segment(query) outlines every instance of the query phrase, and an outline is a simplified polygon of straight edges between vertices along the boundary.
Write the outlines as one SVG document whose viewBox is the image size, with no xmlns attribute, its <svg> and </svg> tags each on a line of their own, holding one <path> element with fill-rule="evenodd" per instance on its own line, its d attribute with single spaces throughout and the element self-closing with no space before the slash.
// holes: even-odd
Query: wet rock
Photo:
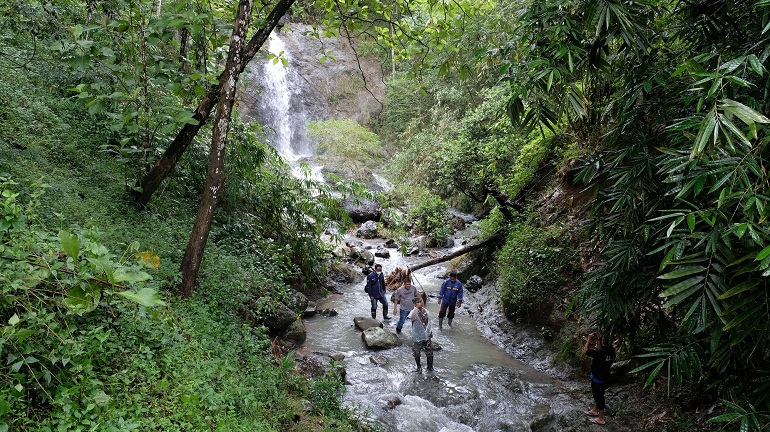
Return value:
<svg viewBox="0 0 770 432">
<path fill-rule="evenodd" d="M 349 258 L 352 262 L 354 264 L 362 268 L 367 268 L 373 265 L 375 261 L 375 258 L 372 252 L 363 248 L 359 247 L 352 247 L 350 250 Z"/>
<path fill-rule="evenodd" d="M 385 366 L 388 362 L 388 360 L 384 355 L 380 354 L 375 354 L 369 357 L 370 362 L 378 366 Z"/>
<path fill-rule="evenodd" d="M 471 292 L 475 292 L 479 290 L 482 286 L 483 282 L 483 280 L 480 276 L 476 275 L 474 275 L 469 278 L 468 279 L 465 285 L 465 289 L 466 289 Z"/>
<path fill-rule="evenodd" d="M 285 302 L 286 306 L 290 309 L 299 313 L 301 313 L 307 308 L 308 304 L 308 298 L 303 294 L 293 289 L 289 289 L 287 293 L 289 298 Z"/>
<path fill-rule="evenodd" d="M 333 317 L 338 315 L 338 312 L 334 309 L 323 309 L 319 311 L 318 310 L 318 314 L 325 317 Z"/>
<path fill-rule="evenodd" d="M 372 220 L 368 220 L 360 226 L 356 232 L 356 236 L 360 238 L 367 239 L 371 239 L 379 237 L 378 229 L 376 223 Z"/>
<path fill-rule="evenodd" d="M 303 318 L 308 318 L 316 315 L 316 303 L 312 301 L 309 301 L 307 306 L 302 314 Z"/>
<path fill-rule="evenodd" d="M 266 312 L 263 316 L 263 321 L 266 327 L 272 331 L 276 331 L 283 330 L 287 328 L 298 319 L 296 313 L 285 306 L 282 305 L 270 311 Z"/>
<path fill-rule="evenodd" d="M 383 323 L 373 318 L 368 317 L 364 317 L 358 316 L 360 317 L 354 317 L 354 323 L 357 328 L 363 331 L 369 328 L 374 327 L 378 327 L 383 328 Z"/>
<path fill-rule="evenodd" d="M 362 332 L 362 339 L 368 348 L 373 349 L 381 349 L 392 348 L 400 344 L 396 335 L 387 331 L 380 327 L 370 327 Z"/>
<path fill-rule="evenodd" d="M 338 362 L 342 361 L 345 359 L 345 355 L 341 353 L 335 353 L 330 355 L 330 357 L 334 360 Z"/>
<path fill-rule="evenodd" d="M 335 262 L 330 264 L 328 268 L 327 278 L 332 281 L 341 285 L 354 283 L 363 280 L 364 276 L 359 267 L 355 267 L 346 263 Z M 350 255 L 346 255 L 347 258 Z"/>
<path fill-rule="evenodd" d="M 390 259 L 390 252 L 386 249 L 383 247 L 378 247 L 376 251 L 374 253 L 375 257 L 384 258 L 388 259 L 389 257 Z"/>
<path fill-rule="evenodd" d="M 298 346 L 305 342 L 307 335 L 306 329 L 304 323 L 301 319 L 297 319 L 289 325 L 282 333 L 278 334 L 279 338 L 293 346 Z"/>
<path fill-rule="evenodd" d="M 294 360 L 296 364 L 295 369 L 302 375 L 310 379 L 322 377 L 334 377 L 344 380 L 344 368 L 336 365 L 332 362 L 333 356 L 317 352 L 306 355 L 296 354 Z"/>
<path fill-rule="evenodd" d="M 363 200 L 358 204 L 350 200 L 343 200 L 341 204 L 343 208 L 347 211 L 351 218 L 354 222 L 379 221 L 382 219 L 382 211 L 379 202 L 367 200 Z M 364 238 L 372 238 L 370 237 L 361 237 Z"/>
<path fill-rule="evenodd" d="M 456 232 L 465 228 L 466 224 L 465 220 L 461 217 L 455 216 L 450 221 L 450 225 Z"/>
<path fill-rule="evenodd" d="M 382 404 L 385 409 L 392 409 L 402 404 L 402 402 L 401 398 L 397 395 L 390 395 L 385 398 L 381 400 Z"/>
<path fill-rule="evenodd" d="M 393 239 L 389 239 L 384 243 L 384 247 L 387 248 L 394 249 L 398 248 L 398 246 L 397 242 Z"/>
</svg>

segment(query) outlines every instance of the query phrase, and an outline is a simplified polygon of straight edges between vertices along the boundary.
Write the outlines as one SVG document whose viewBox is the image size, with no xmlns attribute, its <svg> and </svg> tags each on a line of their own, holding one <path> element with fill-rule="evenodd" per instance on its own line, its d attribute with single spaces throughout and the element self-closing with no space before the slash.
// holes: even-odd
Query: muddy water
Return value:
<svg viewBox="0 0 770 432">
<path fill-rule="evenodd" d="M 317 309 L 335 309 L 339 314 L 333 317 L 314 316 L 306 320 L 308 338 L 300 352 L 343 353 L 347 370 L 346 403 L 354 407 L 387 430 L 402 431 L 552 431 L 571 430 L 563 414 L 576 411 L 575 402 L 562 388 L 561 382 L 518 361 L 490 342 L 480 333 L 467 309 L 460 310 L 451 327 L 445 325 L 443 330 L 438 329 L 438 306 L 435 297 L 443 280 L 437 277 L 444 269 L 437 266 L 415 272 L 415 286 L 427 292 L 429 300 L 426 306 L 433 321 L 434 339 L 443 349 L 435 352 L 435 371 L 417 373 L 411 351 L 411 325 L 407 322 L 399 338 L 403 345 L 392 349 L 376 351 L 367 349 L 353 323 L 353 317 L 370 315 L 368 295 L 363 292 L 363 282 L 344 287 L 340 294 L 334 294 L 318 303 Z M 391 249 L 391 259 L 378 259 L 387 275 L 395 268 L 418 262 L 419 258 L 403 257 Z M 389 303 L 390 321 L 383 321 L 386 329 L 395 333 L 396 321 Z M 388 363 L 382 366 L 374 365 L 372 355 L 384 356 Z M 382 321 L 382 309 L 380 305 L 376 317 Z"/>
</svg>

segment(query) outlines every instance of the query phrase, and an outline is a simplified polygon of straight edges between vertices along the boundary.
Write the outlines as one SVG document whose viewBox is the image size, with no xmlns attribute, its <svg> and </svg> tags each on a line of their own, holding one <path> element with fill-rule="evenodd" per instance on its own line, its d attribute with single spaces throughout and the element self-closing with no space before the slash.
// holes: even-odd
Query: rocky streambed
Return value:
<svg viewBox="0 0 770 432">
<path fill-rule="evenodd" d="M 385 331 L 393 333 L 398 343 L 394 348 L 371 350 L 362 340 L 362 331 L 354 325 L 354 318 L 369 316 L 370 305 L 361 280 L 343 283 L 336 293 L 318 301 L 316 308 L 320 310 L 334 310 L 335 314 L 318 315 L 304 319 L 308 338 L 298 352 L 303 355 L 323 358 L 332 356 L 343 361 L 346 367 L 346 403 L 388 431 L 583 431 L 600 430 L 629 431 L 638 429 L 638 425 L 622 423 L 609 416 L 605 427 L 590 424 L 582 412 L 593 404 L 587 380 L 571 380 L 569 371 L 551 366 L 552 354 L 536 331 L 520 329 L 505 319 L 497 308 L 494 286 L 488 285 L 473 293 L 467 291 L 465 301 L 452 326 L 434 330 L 435 341 L 443 348 L 435 354 L 436 371 L 416 373 L 410 346 L 411 327 L 406 323 L 403 334 L 395 335 L 396 319 L 383 320 L 380 306 L 377 316 Z M 415 272 L 415 286 L 429 295 L 427 308 L 436 324 L 438 308 L 435 298 L 446 270 L 438 265 Z M 391 248 L 388 258 L 377 258 L 386 274 L 397 268 L 416 264 L 425 258 L 404 256 Z M 384 239 L 373 239 L 363 242 L 363 247 L 375 250 L 384 248 Z"/>
</svg>

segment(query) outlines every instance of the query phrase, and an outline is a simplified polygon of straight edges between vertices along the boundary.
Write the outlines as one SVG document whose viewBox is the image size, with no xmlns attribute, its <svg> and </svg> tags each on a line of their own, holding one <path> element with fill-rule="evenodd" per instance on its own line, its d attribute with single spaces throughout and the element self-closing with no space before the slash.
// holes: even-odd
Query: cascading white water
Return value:
<svg viewBox="0 0 770 432">
<path fill-rule="evenodd" d="M 271 130 L 268 135 L 275 149 L 290 161 L 296 161 L 303 157 L 312 156 L 313 153 L 305 137 L 305 130 L 308 119 L 306 113 L 301 109 L 294 109 L 302 105 L 293 99 L 298 96 L 294 82 L 298 79 L 296 72 L 288 66 L 284 66 L 282 58 L 291 63 L 291 58 L 280 36 L 274 33 L 269 37 L 268 51 L 277 57 L 263 61 L 262 68 L 262 91 L 258 101 L 259 113 L 263 125 Z"/>
</svg>

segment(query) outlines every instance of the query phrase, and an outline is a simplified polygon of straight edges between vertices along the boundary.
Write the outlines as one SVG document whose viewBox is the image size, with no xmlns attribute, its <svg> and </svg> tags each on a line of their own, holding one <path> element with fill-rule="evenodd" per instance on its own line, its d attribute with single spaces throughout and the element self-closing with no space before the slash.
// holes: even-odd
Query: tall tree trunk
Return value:
<svg viewBox="0 0 770 432">
<path fill-rule="evenodd" d="M 185 27 L 180 30 L 180 48 L 179 52 L 180 64 L 180 71 L 185 74 L 190 74 L 190 62 L 188 58 L 188 50 L 190 38 L 189 28 Z"/>
<path fill-rule="evenodd" d="M 209 234 L 213 215 L 219 201 L 224 182 L 224 161 L 227 135 L 229 128 L 239 75 L 247 29 L 251 19 L 253 0 L 240 0 L 231 38 L 228 56 L 225 67 L 220 78 L 220 89 L 208 162 L 206 183 L 189 241 L 180 268 L 182 275 L 182 281 L 180 287 L 180 296 L 189 297 L 193 291 Z"/>
<path fill-rule="evenodd" d="M 144 208 L 162 182 L 174 168 L 200 129 L 207 121 L 213 108 L 217 104 L 224 77 L 224 73 L 219 76 L 218 84 L 210 86 L 205 95 L 194 112 L 192 117 L 198 124 L 185 124 L 167 149 L 145 176 L 138 181 L 131 193 L 137 203 Z M 239 75 L 266 41 L 280 19 L 289 9 L 296 0 L 279 0 L 268 16 L 263 27 L 258 30 L 244 48 L 237 68 Z"/>
</svg>

